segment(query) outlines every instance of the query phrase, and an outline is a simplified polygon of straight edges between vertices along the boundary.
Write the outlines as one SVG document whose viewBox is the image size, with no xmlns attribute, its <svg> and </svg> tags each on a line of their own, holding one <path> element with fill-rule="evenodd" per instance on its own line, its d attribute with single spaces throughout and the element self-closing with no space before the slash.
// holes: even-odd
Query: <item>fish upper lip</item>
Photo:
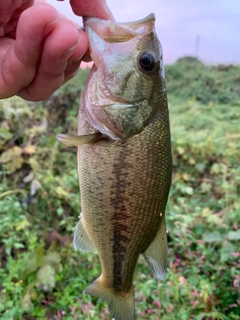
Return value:
<svg viewBox="0 0 240 320">
<path fill-rule="evenodd" d="M 154 13 L 150 13 L 150 14 L 145 17 L 145 18 L 133 21 L 127 22 L 117 22 L 110 20 L 115 24 L 122 25 L 122 26 L 131 24 L 132 25 L 137 25 L 146 23 L 146 21 L 151 20 L 156 20 L 156 17 Z M 96 22 L 103 21 L 105 20 L 101 20 L 103 19 L 92 17 L 87 16 L 83 17 L 84 24 L 87 24 L 90 20 Z M 107 21 L 106 19 L 105 21 Z"/>
<path fill-rule="evenodd" d="M 131 38 L 133 38 L 139 35 L 142 35 L 150 32 L 154 25 L 155 19 L 155 13 L 150 13 L 149 15 L 142 19 L 136 21 L 124 22 L 117 22 L 110 20 L 103 20 L 98 18 L 90 17 L 83 17 L 83 22 L 86 33 L 88 33 L 90 29 L 107 42 L 122 42 L 127 41 Z"/>
</svg>

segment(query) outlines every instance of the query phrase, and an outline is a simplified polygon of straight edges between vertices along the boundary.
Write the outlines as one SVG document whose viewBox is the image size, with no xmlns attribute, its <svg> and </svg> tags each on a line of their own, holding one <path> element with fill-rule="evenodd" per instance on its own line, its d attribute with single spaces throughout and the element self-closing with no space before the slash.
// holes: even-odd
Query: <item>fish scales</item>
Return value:
<svg viewBox="0 0 240 320">
<path fill-rule="evenodd" d="M 168 107 L 165 86 L 161 46 L 154 30 L 155 16 L 152 14 L 140 21 L 128 23 L 119 23 L 92 18 L 85 19 L 85 29 L 89 37 L 91 56 L 95 64 L 88 78 L 81 100 L 79 113 L 78 136 L 59 135 L 58 139 L 66 144 L 78 146 L 78 166 L 82 212 L 74 236 L 75 247 L 82 250 L 88 250 L 99 254 L 102 270 L 100 277 L 87 288 L 86 293 L 106 299 L 112 316 L 117 320 L 135 320 L 133 281 L 134 271 L 139 255 L 143 254 L 155 276 L 161 280 L 165 277 L 167 265 L 167 239 L 165 223 L 165 210 L 171 182 L 171 148 Z"/>
<path fill-rule="evenodd" d="M 85 145 L 81 147 L 81 154 L 79 163 L 80 175 L 81 204 L 89 235 L 96 245 L 100 257 L 103 270 L 102 274 L 106 285 L 118 290 L 131 288 L 134 268 L 139 254 L 145 251 L 155 236 L 161 220 L 160 213 L 165 211 L 165 204 L 167 199 L 169 186 L 169 168 L 167 156 L 162 153 L 162 148 L 169 149 L 169 135 L 163 122 L 155 121 L 141 133 L 124 142 L 116 142 L 112 143 L 100 142 L 93 145 Z M 164 142 L 156 144 L 155 136 L 160 134 L 165 130 L 166 138 Z M 122 274 L 119 279 L 119 270 Z"/>
</svg>

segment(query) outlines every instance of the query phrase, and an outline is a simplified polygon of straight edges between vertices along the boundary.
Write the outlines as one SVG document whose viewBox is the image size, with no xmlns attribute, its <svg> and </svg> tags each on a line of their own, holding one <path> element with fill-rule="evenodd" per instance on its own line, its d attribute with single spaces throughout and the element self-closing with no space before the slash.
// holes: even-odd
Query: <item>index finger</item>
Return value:
<svg viewBox="0 0 240 320">
<path fill-rule="evenodd" d="M 114 20 L 113 14 L 111 12 L 107 5 L 106 1 L 104 0 L 87 0 L 89 1 L 83 0 L 70 0 L 70 3 L 73 11 L 76 15 L 83 16 L 89 16 L 98 18 L 106 20 L 111 19 L 109 20 Z"/>
</svg>

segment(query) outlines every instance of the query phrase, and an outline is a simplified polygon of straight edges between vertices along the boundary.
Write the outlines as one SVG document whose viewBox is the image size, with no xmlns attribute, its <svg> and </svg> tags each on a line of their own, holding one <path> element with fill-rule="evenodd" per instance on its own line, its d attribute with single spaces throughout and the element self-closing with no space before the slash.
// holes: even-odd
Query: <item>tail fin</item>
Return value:
<svg viewBox="0 0 240 320">
<path fill-rule="evenodd" d="M 86 294 L 91 294 L 89 295 L 97 296 L 103 299 L 107 302 L 112 318 L 113 316 L 115 320 L 135 320 L 134 293 L 133 289 L 127 292 L 121 292 L 117 293 L 103 285 L 100 277 L 89 286 L 85 291 Z"/>
</svg>

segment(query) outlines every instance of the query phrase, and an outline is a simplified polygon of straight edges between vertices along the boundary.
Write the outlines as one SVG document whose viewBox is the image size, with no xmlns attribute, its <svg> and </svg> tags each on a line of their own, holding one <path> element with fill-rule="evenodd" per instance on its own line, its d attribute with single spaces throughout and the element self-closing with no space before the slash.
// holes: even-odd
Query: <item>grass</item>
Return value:
<svg viewBox="0 0 240 320">
<path fill-rule="evenodd" d="M 172 131 L 173 165 L 173 181 L 167 211 L 167 224 L 169 231 L 169 269 L 166 279 L 160 283 L 153 277 L 144 260 L 140 257 L 135 273 L 134 283 L 138 318 L 154 320 L 189 320 L 240 319 L 239 297 L 240 277 L 239 267 L 240 173 L 240 135 L 239 130 L 240 116 L 239 67 L 230 66 L 208 67 L 192 58 L 185 58 L 166 68 L 167 83 Z M 73 251 L 72 237 L 80 210 L 78 181 L 76 165 L 76 149 L 64 147 L 56 141 L 55 134 L 62 132 L 76 133 L 79 98 L 88 72 L 82 71 L 78 76 L 59 90 L 49 100 L 42 103 L 28 103 L 16 97 L 0 101 L 0 294 L 0 319 L 28 320 L 37 319 L 85 319 L 89 320 L 110 319 L 106 304 L 102 301 L 84 294 L 83 290 L 100 274 L 99 258 L 93 254 Z"/>
</svg>

